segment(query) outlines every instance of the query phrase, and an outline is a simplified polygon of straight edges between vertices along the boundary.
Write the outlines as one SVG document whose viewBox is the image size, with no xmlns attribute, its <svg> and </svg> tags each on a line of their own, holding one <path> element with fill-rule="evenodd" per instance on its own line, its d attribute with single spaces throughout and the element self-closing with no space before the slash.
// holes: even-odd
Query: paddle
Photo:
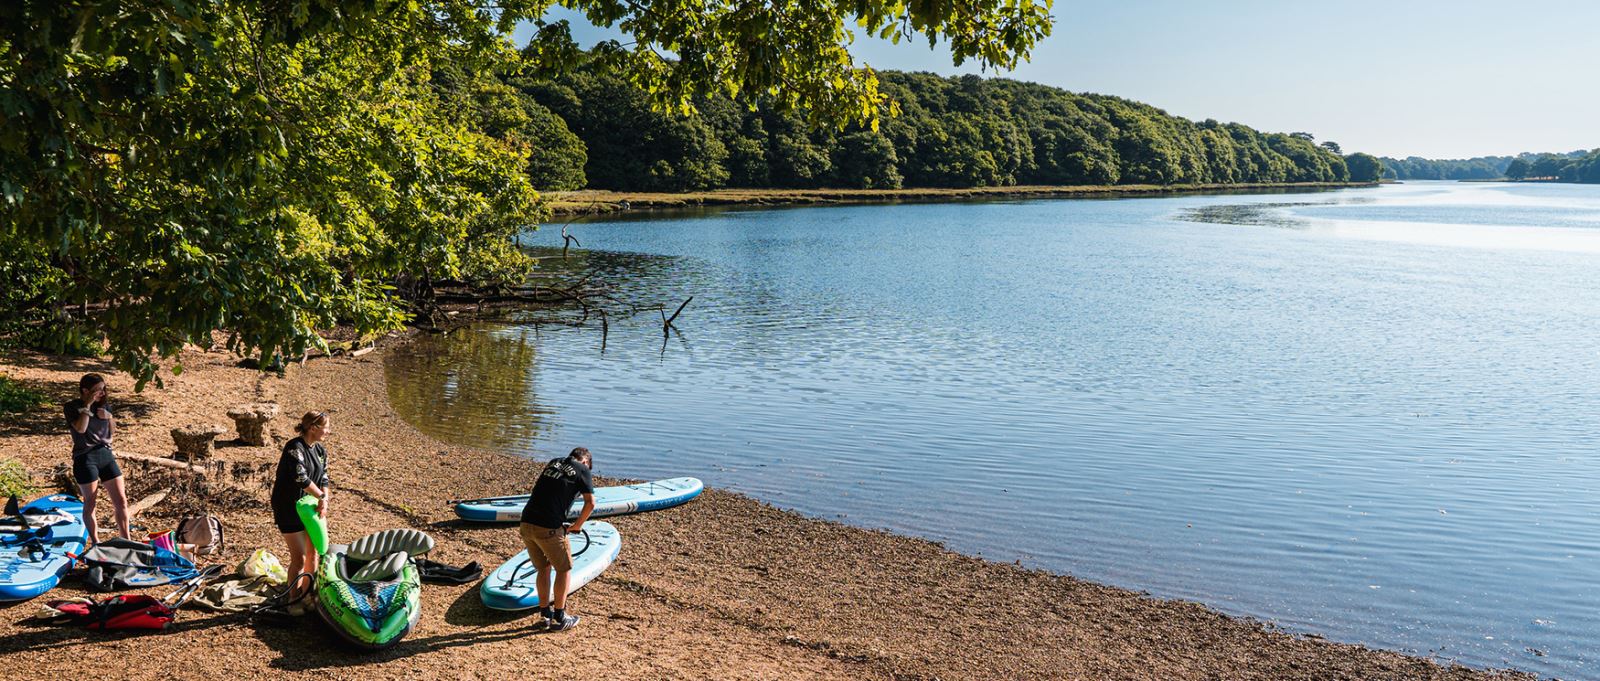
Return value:
<svg viewBox="0 0 1600 681">
<path fill-rule="evenodd" d="M 223 569 L 223 565 L 213 565 L 205 568 L 193 577 L 182 582 L 182 586 L 161 600 L 166 603 L 174 610 L 181 608 L 196 592 L 201 582 L 220 573 Z"/>
</svg>

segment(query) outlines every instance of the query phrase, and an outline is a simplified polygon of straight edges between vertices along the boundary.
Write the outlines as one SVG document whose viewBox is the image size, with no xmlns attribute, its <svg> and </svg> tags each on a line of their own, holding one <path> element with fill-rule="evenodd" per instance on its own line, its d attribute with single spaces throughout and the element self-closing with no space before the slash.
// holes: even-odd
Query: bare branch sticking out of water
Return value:
<svg viewBox="0 0 1600 681">
<path fill-rule="evenodd" d="M 680 304 L 674 313 L 668 318 L 664 312 L 664 305 L 661 309 L 663 320 L 663 330 L 664 336 L 670 336 L 671 332 L 675 330 L 673 323 L 678 317 L 687 305 L 695 298 L 692 295 Z"/>
<path fill-rule="evenodd" d="M 569 233 L 568 229 L 570 222 L 562 226 L 561 232 L 563 239 L 562 258 L 567 259 L 568 251 L 570 245 L 576 245 L 582 249 L 581 243 L 573 236 Z"/>
</svg>

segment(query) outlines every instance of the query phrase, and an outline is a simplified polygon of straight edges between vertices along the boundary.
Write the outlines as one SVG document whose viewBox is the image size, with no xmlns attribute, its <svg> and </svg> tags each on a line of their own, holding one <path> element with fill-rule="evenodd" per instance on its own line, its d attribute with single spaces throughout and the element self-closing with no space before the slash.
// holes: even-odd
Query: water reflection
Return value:
<svg viewBox="0 0 1600 681">
<path fill-rule="evenodd" d="M 1263 226 L 1286 228 L 1306 228 L 1310 222 L 1291 213 L 1285 209 L 1297 207 L 1316 205 L 1311 203 L 1254 203 L 1252 204 L 1199 206 L 1182 211 L 1179 215 L 1180 219 L 1203 223 Z"/>
<path fill-rule="evenodd" d="M 455 441 L 519 452 L 588 445 L 619 475 L 644 478 L 689 475 L 809 514 L 930 537 L 961 550 L 1184 598 L 1342 640 L 1414 651 L 1439 650 L 1475 665 L 1513 665 L 1571 678 L 1592 676 L 1600 638 L 1600 590 L 1591 567 L 1600 560 L 1600 464 L 1592 445 L 1600 426 L 1600 357 L 1592 331 L 1600 306 L 1595 255 L 1545 250 L 1458 247 L 1464 234 L 1538 234 L 1550 220 L 1580 221 L 1600 210 L 1600 188 L 1405 185 L 1288 199 L 1279 196 L 846 207 L 773 211 L 707 211 L 679 221 L 614 220 L 573 225 L 586 250 L 559 261 L 560 234 L 540 231 L 546 277 L 567 282 L 592 274 L 619 298 L 646 307 L 696 298 L 678 325 L 693 342 L 663 344 L 657 312 L 615 321 L 603 356 L 597 324 L 475 328 L 404 357 L 419 394 L 396 406 L 430 433 L 458 430 Z M 462 369 L 452 361 L 523 375 L 523 384 L 471 377 L 483 394 L 462 398 Z M 1399 243 L 1345 237 L 1364 229 L 1389 235 L 1448 234 L 1453 242 Z M 498 431 L 495 422 L 523 423 L 528 409 L 540 418 L 537 432 Z M 1272 226 L 1219 229 L 1218 221 Z M 500 347 L 520 331 L 520 350 Z M 1279 224 L 1282 215 L 1314 224 Z"/>
<path fill-rule="evenodd" d="M 445 441 L 466 441 L 485 448 L 519 451 L 550 430 L 555 408 L 541 400 L 537 387 L 538 368 L 537 351 L 533 328 L 497 325 L 460 329 L 454 333 L 422 336 L 391 354 L 386 364 L 388 396 L 395 409 L 415 427 Z"/>
</svg>

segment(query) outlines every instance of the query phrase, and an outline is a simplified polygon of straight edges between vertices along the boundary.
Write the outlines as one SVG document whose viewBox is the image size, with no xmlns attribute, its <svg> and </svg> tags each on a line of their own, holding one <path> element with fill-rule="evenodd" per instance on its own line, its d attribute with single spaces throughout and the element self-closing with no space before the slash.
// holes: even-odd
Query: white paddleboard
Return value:
<svg viewBox="0 0 1600 681">
<path fill-rule="evenodd" d="M 540 605 L 535 583 L 536 568 L 527 559 L 529 554 L 523 549 L 487 576 L 480 585 L 480 596 L 484 605 L 492 609 L 506 611 L 520 611 L 535 608 Z M 587 543 L 583 534 L 572 535 L 569 540 L 573 554 L 573 569 L 569 575 L 568 594 L 572 593 L 596 578 L 615 561 L 620 551 L 621 539 L 615 527 L 604 521 L 585 522 L 583 529 L 587 534 Z"/>
</svg>

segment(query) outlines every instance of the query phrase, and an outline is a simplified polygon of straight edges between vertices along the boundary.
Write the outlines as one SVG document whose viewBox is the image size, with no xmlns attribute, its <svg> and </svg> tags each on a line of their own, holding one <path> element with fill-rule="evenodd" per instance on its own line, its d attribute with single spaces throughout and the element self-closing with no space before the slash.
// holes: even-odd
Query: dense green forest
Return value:
<svg viewBox="0 0 1600 681">
<path fill-rule="evenodd" d="M 874 126 L 895 110 L 872 70 L 859 66 L 849 50 L 855 27 L 887 40 L 925 40 L 947 47 L 952 63 L 1014 69 L 1052 29 L 1048 2 L 918 3 L 860 0 L 682 5 L 654 0 L 563 0 L 559 5 L 620 36 L 581 50 L 566 21 L 547 16 L 553 3 L 462 0 L 124 2 L 120 0 L 8 0 L 0 12 L 0 249 L 0 346 L 20 344 L 109 355 L 143 385 L 190 343 L 209 348 L 224 329 L 226 348 L 263 361 L 328 347 L 318 330 L 346 324 L 367 337 L 439 311 L 439 286 L 496 291 L 521 282 L 534 263 L 518 246 L 518 235 L 545 215 L 534 189 L 583 183 L 582 171 L 642 158 L 651 182 L 668 186 L 702 186 L 747 169 L 730 163 L 748 150 L 697 134 L 709 115 L 686 127 L 636 114 L 634 106 L 685 112 L 712 94 L 761 96 L 771 110 L 801 111 L 812 127 Z M 553 114 L 567 104 L 600 118 L 598 89 L 616 84 L 617 122 L 641 125 L 640 149 L 580 143 L 571 133 L 594 130 L 593 122 Z M 536 106 L 526 93 L 486 74 L 511 73 L 556 80 L 576 71 L 608 79 L 568 89 L 587 96 Z M 787 119 L 772 118 L 758 153 L 778 157 Z M 767 173 L 774 182 L 809 168 L 803 157 Z M 850 157 L 807 145 L 828 171 Z"/>
<path fill-rule="evenodd" d="M 1525 153 L 1514 156 L 1490 156 L 1467 159 L 1430 159 L 1411 157 L 1404 159 L 1382 158 L 1386 177 L 1401 180 L 1437 180 L 1542 179 L 1569 182 L 1600 183 L 1600 148 L 1592 151 L 1581 150 L 1563 153 Z"/>
<path fill-rule="evenodd" d="M 721 188 L 870 188 L 1064 185 L 1376 181 L 1382 172 L 1379 160 L 1367 154 L 1342 155 L 1335 143 L 1318 145 L 1309 133 L 1264 133 L 1238 123 L 1193 122 L 1145 104 L 1111 96 L 1076 93 L 1036 84 L 971 76 L 948 78 L 926 73 L 880 72 L 880 90 L 899 106 L 899 116 L 884 118 L 879 126 L 818 127 L 807 124 L 801 112 L 720 96 L 697 99 L 691 116 L 653 109 L 646 97 L 624 80 L 581 71 L 555 80 L 507 80 L 520 96 L 511 97 L 493 77 L 470 79 L 458 73 L 437 79 L 441 86 L 457 93 L 471 89 L 488 119 L 512 113 L 535 141 L 531 171 L 534 187 L 547 190 L 593 188 L 629 191 L 682 191 Z M 505 131 L 506 125 L 485 122 L 485 129 Z"/>
</svg>

